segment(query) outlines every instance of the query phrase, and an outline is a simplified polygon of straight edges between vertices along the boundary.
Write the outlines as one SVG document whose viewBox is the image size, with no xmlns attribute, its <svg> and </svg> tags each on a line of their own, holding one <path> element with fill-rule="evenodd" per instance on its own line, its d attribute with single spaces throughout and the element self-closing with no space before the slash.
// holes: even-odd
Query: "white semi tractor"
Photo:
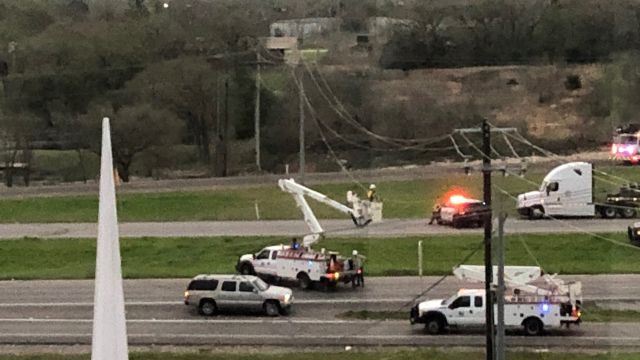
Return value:
<svg viewBox="0 0 640 360">
<path fill-rule="evenodd" d="M 609 194 L 598 202 L 594 197 L 593 164 L 585 162 L 571 162 L 559 166 L 550 171 L 545 177 L 538 190 L 518 195 L 517 202 L 517 209 L 520 215 L 531 219 L 540 218 L 545 216 L 556 217 L 589 217 L 600 216 L 604 218 L 614 218 L 618 216 L 625 218 L 632 218 L 636 216 L 636 210 L 640 202 L 640 190 L 636 185 L 622 186 L 617 194 Z"/>
</svg>

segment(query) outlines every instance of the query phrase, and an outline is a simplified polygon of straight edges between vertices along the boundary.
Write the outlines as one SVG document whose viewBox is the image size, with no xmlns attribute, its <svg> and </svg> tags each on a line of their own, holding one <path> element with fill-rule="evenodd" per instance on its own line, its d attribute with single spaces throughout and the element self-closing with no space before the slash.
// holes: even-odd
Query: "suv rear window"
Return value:
<svg viewBox="0 0 640 360">
<path fill-rule="evenodd" d="M 216 289 L 218 284 L 218 280 L 194 280 L 189 284 L 188 289 L 189 290 L 211 291 L 212 291 Z"/>
<path fill-rule="evenodd" d="M 221 288 L 222 291 L 229 291 L 231 292 L 236 291 L 236 282 L 234 281 L 224 281 Z"/>
</svg>

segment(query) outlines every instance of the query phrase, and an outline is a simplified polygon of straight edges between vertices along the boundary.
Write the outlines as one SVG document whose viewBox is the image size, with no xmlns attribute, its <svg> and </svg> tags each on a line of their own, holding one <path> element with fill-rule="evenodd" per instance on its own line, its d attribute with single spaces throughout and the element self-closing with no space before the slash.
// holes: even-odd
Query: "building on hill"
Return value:
<svg viewBox="0 0 640 360">
<path fill-rule="evenodd" d="M 263 55 L 270 61 L 276 61 L 281 60 L 286 63 L 295 65 L 299 63 L 300 53 L 298 47 L 298 38 L 294 37 L 269 37 L 260 39 L 263 49 L 267 54 Z"/>
<path fill-rule="evenodd" d="M 321 35 L 339 31 L 341 27 L 342 21 L 340 18 L 304 18 L 302 19 L 297 19 L 281 20 L 270 25 L 270 35 L 273 37 L 294 37 L 299 39 L 302 41 L 311 36 Z"/>
</svg>

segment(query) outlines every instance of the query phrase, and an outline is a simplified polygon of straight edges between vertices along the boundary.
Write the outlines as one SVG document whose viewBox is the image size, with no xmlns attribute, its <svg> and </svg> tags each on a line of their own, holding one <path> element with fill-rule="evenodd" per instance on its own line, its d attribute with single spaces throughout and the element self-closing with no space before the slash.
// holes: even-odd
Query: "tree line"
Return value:
<svg viewBox="0 0 640 360">
<path fill-rule="evenodd" d="M 354 34 L 364 31 L 368 17 L 385 16 L 410 20 L 413 26 L 395 33 L 383 47 L 378 64 L 384 68 L 457 67 L 483 65 L 577 63 L 609 61 L 618 52 L 640 49 L 640 4 L 633 0 L 606 2 L 594 0 L 487 0 L 476 2 L 364 0 L 222 0 L 215 1 L 103 0 L 0 0 L 0 128 L 5 149 L 11 149 L 10 162 L 28 161 L 32 148 L 87 149 L 98 153 L 99 126 L 102 116 L 113 118 L 115 162 L 123 179 L 128 181 L 132 161 L 143 152 L 151 152 L 162 158 L 171 157 L 171 145 L 188 144 L 194 146 L 198 158 L 215 176 L 227 175 L 228 141 L 241 141 L 253 138 L 255 54 L 258 38 L 269 35 L 269 25 L 277 20 L 308 17 L 341 17 L 343 31 Z M 281 161 L 297 152 L 297 103 L 290 97 L 297 92 L 286 70 L 274 69 L 271 76 L 283 78 L 277 89 L 262 87 L 261 97 L 266 170 L 273 170 Z M 365 127 L 394 130 L 392 126 L 373 123 L 362 108 L 362 93 L 366 91 L 367 82 L 351 78 L 349 84 L 336 75 L 329 79 L 348 107 L 361 116 Z M 319 154 L 326 152 L 317 129 L 311 127 L 308 132 L 310 150 Z M 594 112 L 611 112 L 611 101 L 594 105 Z M 462 122 L 458 115 L 442 110 L 437 116 Z M 329 117 L 332 110 L 323 105 L 318 112 Z M 369 139 L 355 139 L 373 147 L 377 144 Z M 413 137 L 416 131 L 406 131 L 396 136 Z"/>
</svg>

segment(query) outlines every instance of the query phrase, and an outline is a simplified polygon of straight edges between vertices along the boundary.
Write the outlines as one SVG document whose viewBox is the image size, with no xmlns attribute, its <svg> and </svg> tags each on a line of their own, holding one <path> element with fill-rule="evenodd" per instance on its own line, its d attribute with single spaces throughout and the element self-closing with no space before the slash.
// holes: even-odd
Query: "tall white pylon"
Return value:
<svg viewBox="0 0 640 360">
<path fill-rule="evenodd" d="M 93 330 L 92 343 L 92 360 L 128 360 L 128 352 L 124 300 L 116 203 L 109 118 L 104 118 L 102 125 L 102 140 L 98 229 L 95 282 Z"/>
</svg>

